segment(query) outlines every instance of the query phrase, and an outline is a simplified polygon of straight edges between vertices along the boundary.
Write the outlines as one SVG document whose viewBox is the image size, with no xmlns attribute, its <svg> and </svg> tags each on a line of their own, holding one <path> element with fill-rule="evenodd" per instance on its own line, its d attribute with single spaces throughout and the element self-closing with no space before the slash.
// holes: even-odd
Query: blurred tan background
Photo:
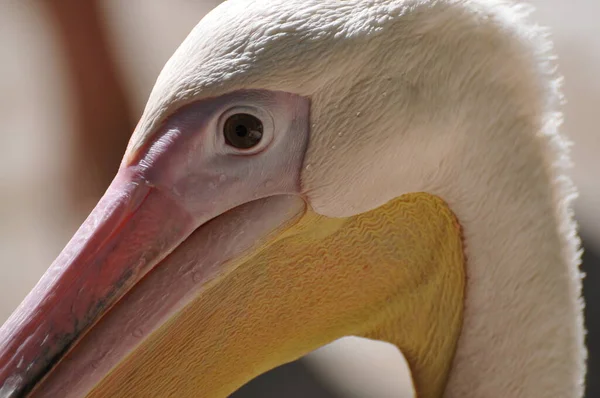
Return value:
<svg viewBox="0 0 600 398">
<path fill-rule="evenodd" d="M 0 324 L 4 321 L 37 281 L 93 206 L 122 154 L 127 138 L 141 112 L 158 73 L 170 55 L 200 18 L 220 1 L 214 0 L 96 0 L 97 8 L 77 5 L 78 1 L 6 0 L 0 3 Z M 573 140 L 574 177 L 580 191 L 576 212 L 588 252 L 584 263 L 589 276 L 586 285 L 591 348 L 598 347 L 600 307 L 598 260 L 594 253 L 600 248 L 600 135 L 596 122 L 600 98 L 600 25 L 597 21 L 600 5 L 596 0 L 534 0 L 537 20 L 552 29 L 561 72 L 565 77 L 564 91 L 567 99 L 564 130 Z M 281 368 L 255 381 L 237 393 L 238 397 L 304 396 L 323 397 L 411 397 L 410 384 L 401 354 L 386 344 L 347 338 L 310 356 L 307 360 Z M 595 386 L 599 371 L 596 348 L 591 354 L 590 386 Z M 123 145 L 122 150 L 109 151 L 112 144 Z M 94 94 L 111 91 L 104 100 Z M 106 122 L 109 116 L 120 125 L 112 126 Z M 589 391 L 588 398 L 600 396 L 600 392 Z M 97 30 L 91 27 L 96 17 Z"/>
</svg>

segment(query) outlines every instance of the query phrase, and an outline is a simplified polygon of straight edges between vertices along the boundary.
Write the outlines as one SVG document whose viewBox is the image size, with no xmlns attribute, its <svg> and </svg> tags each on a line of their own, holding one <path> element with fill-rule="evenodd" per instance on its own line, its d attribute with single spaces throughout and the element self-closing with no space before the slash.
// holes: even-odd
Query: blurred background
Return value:
<svg viewBox="0 0 600 398">
<path fill-rule="evenodd" d="M 29 0 L 13 1 L 0 1 L 0 283 L 0 324 L 4 321 L 34 285 L 86 216 L 111 180 L 159 71 L 175 49 L 204 14 L 218 4 L 218 0 Z M 595 116 L 600 102 L 600 25 L 597 21 L 600 5 L 596 0 L 534 0 L 537 20 L 552 29 L 561 72 L 565 77 L 564 91 L 567 99 L 564 130 L 573 140 L 574 178 L 580 190 L 576 211 L 586 251 L 584 257 L 586 312 L 590 355 L 587 398 L 600 397 L 600 258 L 600 181 L 600 137 Z M 406 366 L 400 353 L 390 345 L 353 338 L 346 338 L 323 348 L 301 360 L 278 368 L 254 380 L 233 395 L 237 398 L 264 397 L 378 397 L 412 397 L 412 389 Z"/>
</svg>

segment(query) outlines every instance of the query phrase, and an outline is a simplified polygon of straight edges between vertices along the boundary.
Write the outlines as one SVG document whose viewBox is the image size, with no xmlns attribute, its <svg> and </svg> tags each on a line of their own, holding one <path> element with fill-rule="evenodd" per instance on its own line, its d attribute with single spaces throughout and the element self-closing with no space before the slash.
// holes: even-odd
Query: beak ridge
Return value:
<svg viewBox="0 0 600 398">
<path fill-rule="evenodd" d="M 29 392 L 41 379 L 88 330 L 108 310 L 139 280 L 192 232 L 195 227 L 194 219 L 167 195 L 155 187 L 150 186 L 126 167 L 120 171 L 97 206 L 35 287 L 0 330 L 0 397 L 16 397 Z"/>
</svg>

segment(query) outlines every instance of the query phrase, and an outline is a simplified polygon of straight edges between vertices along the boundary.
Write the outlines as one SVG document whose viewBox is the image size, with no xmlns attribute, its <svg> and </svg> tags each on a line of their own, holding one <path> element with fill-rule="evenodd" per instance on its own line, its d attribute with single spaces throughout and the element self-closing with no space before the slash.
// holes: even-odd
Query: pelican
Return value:
<svg viewBox="0 0 600 398">
<path fill-rule="evenodd" d="M 0 331 L 0 397 L 225 397 L 253 377 L 346 335 L 394 343 L 407 359 L 417 397 L 581 398 L 585 355 L 579 263 L 579 243 L 570 208 L 575 190 L 568 176 L 568 141 L 559 133 L 561 96 L 546 31 L 530 22 L 529 8 L 507 1 L 455 0 L 229 0 L 217 7 L 198 24 L 162 70 L 112 183 L 83 225 Z"/>
</svg>

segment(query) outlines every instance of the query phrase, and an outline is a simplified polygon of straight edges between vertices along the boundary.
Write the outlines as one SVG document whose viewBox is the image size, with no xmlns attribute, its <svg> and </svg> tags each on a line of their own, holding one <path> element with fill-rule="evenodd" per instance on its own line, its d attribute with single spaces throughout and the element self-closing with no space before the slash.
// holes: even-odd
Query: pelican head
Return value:
<svg viewBox="0 0 600 398">
<path fill-rule="evenodd" d="M 509 1 L 323 0 L 229 0 L 204 17 L 162 70 L 116 176 L 100 202 L 44 276 L 0 330 L 0 397 L 224 397 L 257 375 L 341 337 L 353 335 L 395 343 L 408 361 L 417 397 L 581 398 L 585 358 L 578 264 L 578 242 L 569 207 L 574 190 L 564 171 L 567 164 L 566 140 L 557 132 L 559 93 L 545 32 L 528 22 L 528 10 Z"/>
</svg>

